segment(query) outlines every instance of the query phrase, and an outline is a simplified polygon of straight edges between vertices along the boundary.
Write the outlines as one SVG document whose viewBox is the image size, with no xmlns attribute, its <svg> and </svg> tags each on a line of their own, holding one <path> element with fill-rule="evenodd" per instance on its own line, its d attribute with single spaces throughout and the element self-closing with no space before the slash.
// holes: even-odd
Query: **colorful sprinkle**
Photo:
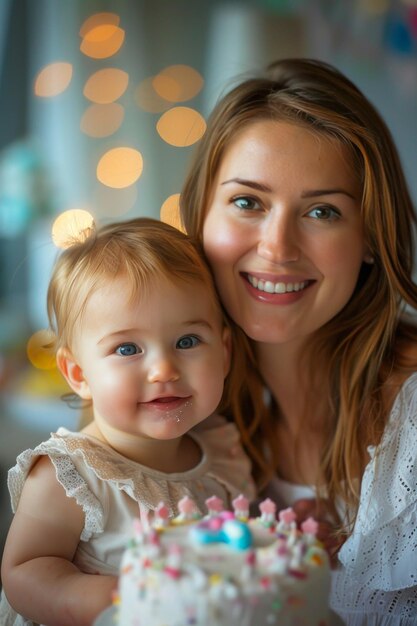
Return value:
<svg viewBox="0 0 417 626">
<path fill-rule="evenodd" d="M 209 583 L 212 585 L 217 585 L 221 583 L 223 579 L 221 575 L 217 574 L 212 574 L 209 578 Z"/>
<path fill-rule="evenodd" d="M 280 598 L 277 598 L 272 602 L 271 607 L 274 611 L 280 611 L 282 608 L 282 602 Z"/>
</svg>

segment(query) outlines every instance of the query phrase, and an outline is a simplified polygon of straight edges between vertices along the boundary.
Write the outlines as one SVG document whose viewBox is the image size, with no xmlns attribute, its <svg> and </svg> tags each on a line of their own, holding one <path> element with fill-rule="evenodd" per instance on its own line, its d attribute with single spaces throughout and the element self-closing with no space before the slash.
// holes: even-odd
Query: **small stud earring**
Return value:
<svg viewBox="0 0 417 626">
<path fill-rule="evenodd" d="M 364 262 L 371 265 L 375 263 L 375 258 L 370 254 L 366 254 L 364 257 Z"/>
</svg>

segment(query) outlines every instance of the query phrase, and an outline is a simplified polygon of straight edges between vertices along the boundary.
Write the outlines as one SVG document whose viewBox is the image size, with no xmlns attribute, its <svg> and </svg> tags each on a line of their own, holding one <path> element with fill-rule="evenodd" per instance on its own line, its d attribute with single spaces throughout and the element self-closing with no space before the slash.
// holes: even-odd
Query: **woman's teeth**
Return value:
<svg viewBox="0 0 417 626">
<path fill-rule="evenodd" d="M 281 294 L 291 292 L 297 292 L 303 289 L 308 285 L 308 281 L 295 282 L 291 283 L 278 282 L 276 283 L 269 281 L 265 281 L 262 279 L 258 279 L 248 274 L 248 280 L 253 287 L 261 291 L 269 293 L 277 293 Z"/>
</svg>

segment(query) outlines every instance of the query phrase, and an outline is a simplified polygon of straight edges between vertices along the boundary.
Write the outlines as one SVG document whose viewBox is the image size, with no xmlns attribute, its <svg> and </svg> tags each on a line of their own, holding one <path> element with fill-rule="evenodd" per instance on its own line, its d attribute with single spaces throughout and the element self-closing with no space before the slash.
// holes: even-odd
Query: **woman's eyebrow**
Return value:
<svg viewBox="0 0 417 626">
<path fill-rule="evenodd" d="M 311 198 L 326 195 L 342 194 L 356 200 L 355 196 L 351 193 L 344 189 L 340 188 L 329 188 L 331 189 L 326 189 L 308 190 L 301 193 L 301 198 Z M 250 180 L 238 178 L 233 178 L 222 182 L 221 185 L 226 185 L 232 183 L 240 184 L 254 189 L 260 191 L 266 192 L 270 192 L 273 190 L 270 187 L 262 183 Z"/>
<path fill-rule="evenodd" d="M 259 183 L 255 181 L 238 178 L 232 178 L 221 183 L 221 185 L 225 185 L 231 183 L 235 183 L 250 187 L 251 188 L 261 191 L 268 192 L 272 191 L 270 187 L 261 183 Z"/>
<path fill-rule="evenodd" d="M 336 188 L 332 189 L 323 189 L 311 190 L 303 191 L 301 195 L 302 198 L 311 198 L 326 195 L 342 194 L 347 196 L 355 200 L 356 200 L 355 196 L 351 193 L 344 189 L 340 188 Z"/>
</svg>

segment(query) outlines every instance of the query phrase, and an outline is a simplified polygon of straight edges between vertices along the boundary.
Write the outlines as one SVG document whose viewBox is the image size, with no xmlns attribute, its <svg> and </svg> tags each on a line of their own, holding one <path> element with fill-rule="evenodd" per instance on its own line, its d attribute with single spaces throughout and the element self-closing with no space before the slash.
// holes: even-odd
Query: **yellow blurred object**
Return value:
<svg viewBox="0 0 417 626">
<path fill-rule="evenodd" d="M 42 370 L 35 368 L 29 368 L 19 380 L 19 392 L 37 396 L 52 397 L 58 397 L 63 394 L 72 392 L 61 373 L 57 368 L 46 370 Z"/>
<path fill-rule="evenodd" d="M 27 344 L 27 354 L 28 358 L 34 367 L 47 370 L 56 368 L 56 359 L 53 341 L 54 341 L 54 334 L 47 329 L 43 329 L 34 333 L 30 338 Z"/>
</svg>

